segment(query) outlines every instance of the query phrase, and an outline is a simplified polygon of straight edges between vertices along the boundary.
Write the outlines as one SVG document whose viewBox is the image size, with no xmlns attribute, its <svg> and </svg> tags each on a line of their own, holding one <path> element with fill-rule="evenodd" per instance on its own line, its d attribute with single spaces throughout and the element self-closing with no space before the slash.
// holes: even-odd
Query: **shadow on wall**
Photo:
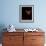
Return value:
<svg viewBox="0 0 46 46">
<path fill-rule="evenodd" d="M 4 24 L 0 24 L 0 43 L 2 43 L 2 40 L 3 32 L 7 31 L 5 30 L 7 29 L 4 30 L 4 28 L 6 28 Z"/>
</svg>

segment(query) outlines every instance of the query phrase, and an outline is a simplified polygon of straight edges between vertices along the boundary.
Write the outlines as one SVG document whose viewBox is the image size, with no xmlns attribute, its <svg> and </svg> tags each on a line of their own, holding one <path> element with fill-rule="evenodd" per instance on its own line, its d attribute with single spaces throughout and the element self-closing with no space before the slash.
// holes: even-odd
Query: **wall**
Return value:
<svg viewBox="0 0 46 46">
<path fill-rule="evenodd" d="M 42 28 L 46 33 L 46 7 L 45 3 L 46 5 L 46 0 L 0 0 L 0 32 L 3 26 L 3 28 L 10 24 L 12 24 L 17 28 L 21 28 L 19 29 L 26 28 L 30 28 L 28 27 L 33 28 L 38 28 L 36 27 Z M 20 23 L 19 20 L 19 5 L 34 5 L 34 23 Z"/>
<path fill-rule="evenodd" d="M 34 27 L 39 27 L 40 26 L 46 28 L 46 21 L 45 23 L 46 17 L 46 12 L 45 14 L 46 10 L 46 4 L 45 6 L 46 2 L 46 1 L 41 0 L 43 1 L 39 0 L 1 0 L 1 9 L 0 22 L 0 26 L 2 24 L 6 26 L 10 24 L 12 24 L 17 28 L 27 28 L 31 27 L 29 28 Z M 19 20 L 19 5 L 34 5 L 34 23 L 20 23 Z"/>
</svg>

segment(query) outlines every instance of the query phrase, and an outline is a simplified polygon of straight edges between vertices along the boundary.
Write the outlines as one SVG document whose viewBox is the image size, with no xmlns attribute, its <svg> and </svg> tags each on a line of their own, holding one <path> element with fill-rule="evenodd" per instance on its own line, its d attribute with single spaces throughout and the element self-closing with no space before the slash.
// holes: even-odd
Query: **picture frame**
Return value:
<svg viewBox="0 0 46 46">
<path fill-rule="evenodd" d="M 23 23 L 27 23 L 34 22 L 34 5 L 19 5 L 19 21 Z"/>
</svg>

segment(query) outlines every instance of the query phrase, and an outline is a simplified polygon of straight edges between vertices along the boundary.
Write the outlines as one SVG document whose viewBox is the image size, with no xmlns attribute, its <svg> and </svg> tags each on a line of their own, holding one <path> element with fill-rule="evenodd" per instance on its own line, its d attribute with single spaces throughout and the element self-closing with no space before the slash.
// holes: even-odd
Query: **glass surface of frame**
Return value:
<svg viewBox="0 0 46 46">
<path fill-rule="evenodd" d="M 19 5 L 19 21 L 22 22 L 26 23 L 30 22 L 34 22 L 34 5 Z"/>
</svg>

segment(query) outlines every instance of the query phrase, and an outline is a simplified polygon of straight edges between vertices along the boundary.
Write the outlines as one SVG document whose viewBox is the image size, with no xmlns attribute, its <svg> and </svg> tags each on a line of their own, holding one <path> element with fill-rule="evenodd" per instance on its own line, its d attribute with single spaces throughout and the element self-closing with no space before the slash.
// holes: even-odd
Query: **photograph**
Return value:
<svg viewBox="0 0 46 46">
<path fill-rule="evenodd" d="M 32 7 L 22 7 L 22 20 L 32 20 Z"/>
</svg>

